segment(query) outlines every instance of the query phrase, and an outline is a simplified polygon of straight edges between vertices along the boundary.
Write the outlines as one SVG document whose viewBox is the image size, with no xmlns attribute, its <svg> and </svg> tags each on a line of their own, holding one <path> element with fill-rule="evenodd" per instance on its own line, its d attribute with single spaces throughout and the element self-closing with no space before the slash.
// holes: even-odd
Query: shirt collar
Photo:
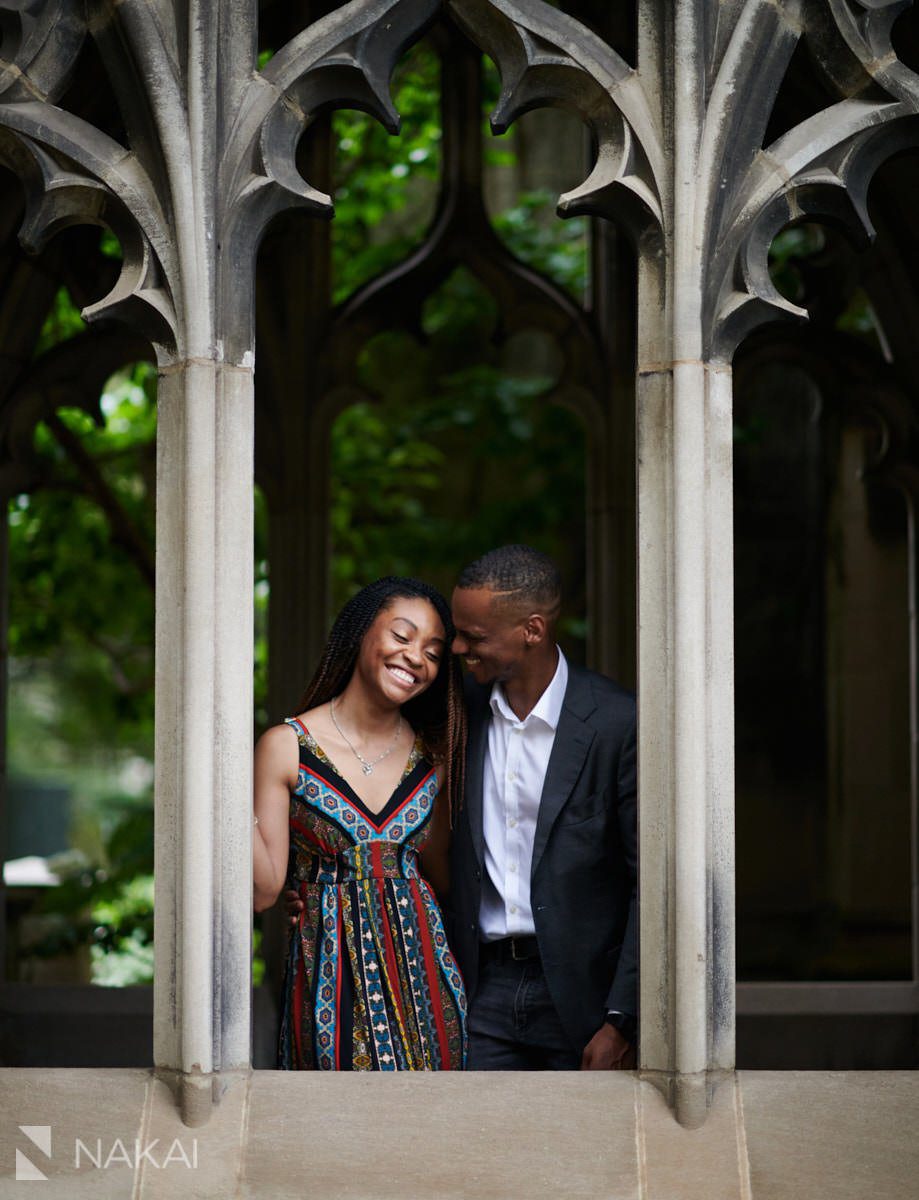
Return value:
<svg viewBox="0 0 919 1200">
<path fill-rule="evenodd" d="M 516 725 L 525 724 L 532 720 L 540 720 L 551 729 L 555 731 L 559 722 L 568 680 L 569 671 L 567 662 L 561 650 L 558 646 L 558 664 L 552 680 L 542 694 L 534 707 L 524 720 L 520 721 L 507 702 L 502 685 L 497 682 L 493 685 L 490 696 L 490 705 L 493 713 Z"/>
</svg>

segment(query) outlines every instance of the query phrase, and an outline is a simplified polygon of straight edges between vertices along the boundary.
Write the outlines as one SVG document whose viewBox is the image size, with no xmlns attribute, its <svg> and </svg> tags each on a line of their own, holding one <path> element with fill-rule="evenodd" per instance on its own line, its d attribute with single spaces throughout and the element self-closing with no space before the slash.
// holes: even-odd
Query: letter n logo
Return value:
<svg viewBox="0 0 919 1200">
<path fill-rule="evenodd" d="M 20 1130 L 47 1158 L 51 1158 L 51 1126 L 27 1126 L 19 1126 Z M 16 1159 L 15 1176 L 16 1180 L 46 1180 L 47 1176 L 20 1150 L 16 1149 Z"/>
</svg>

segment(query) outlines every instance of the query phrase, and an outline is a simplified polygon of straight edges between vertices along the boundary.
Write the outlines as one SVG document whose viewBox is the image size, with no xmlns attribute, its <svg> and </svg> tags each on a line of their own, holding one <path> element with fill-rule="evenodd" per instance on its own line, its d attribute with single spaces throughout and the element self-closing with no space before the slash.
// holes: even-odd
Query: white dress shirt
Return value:
<svg viewBox="0 0 919 1200">
<path fill-rule="evenodd" d="M 483 820 L 485 873 L 480 910 L 480 935 L 486 942 L 510 936 L 532 935 L 535 931 L 530 894 L 530 880 L 537 816 L 547 768 L 564 699 L 569 674 L 566 659 L 559 648 L 556 673 L 535 706 L 522 722 L 513 712 L 499 683 L 494 684 L 490 698 L 492 718 L 489 724 L 483 783 Z"/>
</svg>

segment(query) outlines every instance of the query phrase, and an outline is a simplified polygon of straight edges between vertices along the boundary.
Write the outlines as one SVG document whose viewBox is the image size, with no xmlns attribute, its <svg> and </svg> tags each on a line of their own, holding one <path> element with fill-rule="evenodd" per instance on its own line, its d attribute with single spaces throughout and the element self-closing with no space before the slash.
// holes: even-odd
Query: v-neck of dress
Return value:
<svg viewBox="0 0 919 1200">
<path fill-rule="evenodd" d="M 420 736 L 416 736 L 408 755 L 404 769 L 389 798 L 379 811 L 372 810 L 356 791 L 304 723 L 294 718 L 304 735 L 304 747 L 319 763 L 328 767 L 337 777 L 348 792 L 347 798 L 368 817 L 372 824 L 378 829 L 383 827 L 391 813 L 401 802 L 399 794 L 404 785 L 423 758 Z"/>
</svg>

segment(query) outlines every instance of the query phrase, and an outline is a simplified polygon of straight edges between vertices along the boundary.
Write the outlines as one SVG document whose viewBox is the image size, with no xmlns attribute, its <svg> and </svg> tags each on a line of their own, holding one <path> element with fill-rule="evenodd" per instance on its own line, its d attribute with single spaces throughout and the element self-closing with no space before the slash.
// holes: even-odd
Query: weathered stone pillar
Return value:
<svg viewBox="0 0 919 1200">
<path fill-rule="evenodd" d="M 267 224 L 281 211 L 296 206 L 327 212 L 330 199 L 306 182 L 295 169 L 296 145 L 312 111 L 334 98 L 346 104 L 353 92 L 326 92 L 335 76 L 323 68 L 341 59 L 341 44 L 399 3 L 335 14 L 302 32 L 278 51 L 261 74 L 255 72 L 255 7 L 202 0 L 189 10 L 187 34 L 187 129 L 166 165 L 186 186 L 170 189 L 177 202 L 176 249 L 184 321 L 175 348 L 162 356 L 158 453 L 157 600 L 157 854 L 155 1060 L 158 1069 L 177 1078 L 183 1119 L 194 1125 L 205 1118 L 231 1073 L 250 1064 L 252 648 L 254 279 L 256 250 Z M 357 63 L 349 78 L 362 104 L 393 120 L 383 89 L 403 35 L 395 20 L 369 38 L 368 55 L 381 78 L 370 78 Z"/>
<path fill-rule="evenodd" d="M 699 211 L 698 189 L 705 116 L 704 4 L 676 0 L 672 13 L 659 6 L 640 32 L 640 55 L 655 62 L 669 171 L 663 181 L 664 227 L 660 248 L 649 238 L 639 258 L 637 418 L 639 586 L 639 750 L 641 901 L 641 1070 L 663 1088 L 683 1125 L 701 1124 L 714 1077 L 734 1067 L 732 411 L 730 363 L 713 361 L 704 323 L 706 213 Z"/>
<path fill-rule="evenodd" d="M 828 215 L 863 236 L 867 186 L 878 161 L 917 138 L 919 78 L 895 57 L 890 32 L 904 5 L 892 0 L 638 0 L 638 53 L 634 66 L 569 17 L 542 4 L 513 0 L 450 0 L 463 26 L 499 63 L 503 89 L 493 121 L 501 127 L 537 104 L 558 104 L 579 111 L 593 131 L 598 155 L 589 179 L 559 200 L 561 216 L 588 213 L 614 222 L 633 236 L 638 258 L 637 414 L 640 868 L 641 928 L 641 1072 L 660 1086 L 686 1126 L 703 1122 L 714 1083 L 734 1065 L 732 416 L 730 363 L 738 343 L 762 321 L 803 314 L 775 292 L 767 266 L 773 236 L 791 220 Z M 768 119 L 792 53 L 803 35 L 828 85 L 827 107 L 766 145 Z"/>
<path fill-rule="evenodd" d="M 277 214 L 294 206 L 328 214 L 332 201 L 301 177 L 294 162 L 300 135 L 316 110 L 336 103 L 369 109 L 392 128 L 396 123 L 387 92 L 391 67 L 436 8 L 436 0 L 381 0 L 347 5 L 297 35 L 256 71 L 256 1 L 193 0 L 180 4 L 128 0 L 84 6 L 81 0 L 32 0 L 28 4 L 0 2 L 11 28 L 3 30 L 13 58 L 0 64 L 0 156 L 26 183 L 27 204 L 22 236 L 36 247 L 68 223 L 105 222 L 120 237 L 125 258 L 121 276 L 110 294 L 83 314 L 126 319 L 155 345 L 160 369 L 158 458 L 156 678 L 156 886 L 154 1058 L 156 1069 L 175 1085 L 184 1120 L 200 1124 L 232 1074 L 250 1061 L 253 400 L 255 256 L 264 230 Z M 87 36 L 93 37 L 119 103 L 128 146 L 56 105 Z"/>
<path fill-rule="evenodd" d="M 733 738 L 733 618 L 730 369 L 716 364 L 642 357 L 639 364 L 638 413 L 640 788 L 641 940 L 641 1069 L 661 1086 L 683 1124 L 696 1125 L 703 1121 L 712 1082 L 734 1066 Z"/>
<path fill-rule="evenodd" d="M 248 1068 L 250 1039 L 252 643 L 252 394 L 252 368 L 204 360 L 187 360 L 161 368 L 158 403 L 156 677 L 156 859 L 154 1056 L 157 1067 L 178 1079 L 184 1120 L 196 1125 L 207 1115 L 220 1073 Z"/>
</svg>

